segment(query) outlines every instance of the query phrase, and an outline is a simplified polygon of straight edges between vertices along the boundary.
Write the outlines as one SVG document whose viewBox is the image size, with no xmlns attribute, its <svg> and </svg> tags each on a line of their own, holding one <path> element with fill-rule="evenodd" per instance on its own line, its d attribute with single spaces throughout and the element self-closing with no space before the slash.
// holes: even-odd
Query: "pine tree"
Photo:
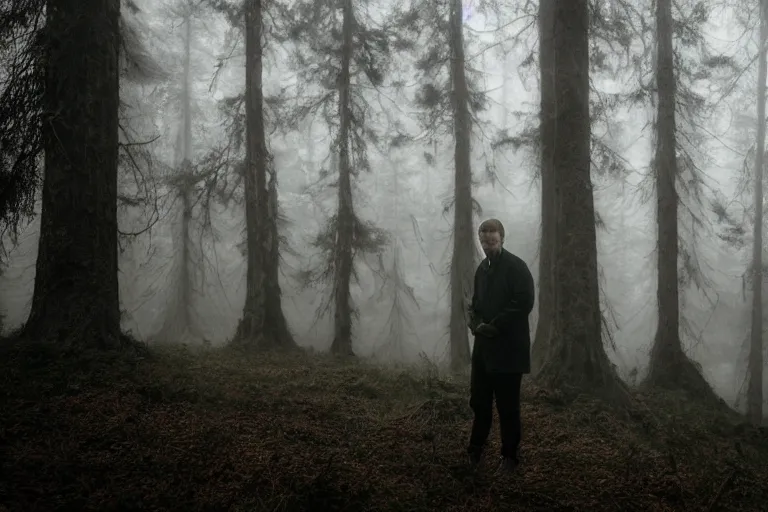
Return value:
<svg viewBox="0 0 768 512">
<path fill-rule="evenodd" d="M 467 320 L 467 310 L 472 293 L 473 280 L 477 259 L 476 233 L 473 226 L 473 215 L 480 210 L 472 196 L 473 178 L 471 166 L 473 126 L 475 115 L 486 108 L 485 95 L 478 87 L 476 74 L 469 72 L 465 57 L 464 9 L 461 0 L 429 0 L 416 3 L 400 14 L 399 25 L 409 43 L 406 48 L 417 54 L 416 70 L 421 81 L 421 89 L 417 97 L 417 103 L 422 112 L 422 125 L 432 139 L 448 136 L 453 137 L 453 197 L 449 206 L 453 209 L 453 242 L 449 269 L 450 300 L 449 339 L 451 368 L 455 371 L 464 369 L 469 365 L 470 353 Z"/>
<path fill-rule="evenodd" d="M 696 118 L 706 107 L 706 99 L 695 93 L 690 84 L 698 79 L 707 79 L 713 68 L 722 67 L 722 59 L 708 59 L 706 55 L 697 62 L 683 59 L 676 51 L 674 45 L 676 38 L 685 47 L 697 47 L 702 39 L 701 28 L 708 16 L 707 8 L 699 3 L 693 7 L 686 25 L 677 27 L 671 0 L 657 0 L 655 14 L 656 38 L 655 68 L 656 108 L 655 153 L 652 165 L 655 173 L 656 197 L 656 217 L 658 228 L 657 267 L 657 303 L 658 323 L 645 384 L 651 386 L 683 389 L 700 399 L 716 403 L 717 397 L 702 375 L 700 367 L 684 353 L 682 337 L 686 287 L 691 283 L 706 284 L 696 257 L 697 231 L 705 226 L 701 209 L 704 181 L 701 171 L 696 166 L 692 153 L 695 149 L 681 142 L 696 139 Z M 681 227 L 693 226 L 684 232 Z M 680 215 L 680 205 L 685 215 Z"/>
<path fill-rule="evenodd" d="M 553 64 L 552 69 L 542 69 L 542 77 L 552 76 L 551 94 L 541 96 L 552 101 L 544 112 L 553 112 L 551 138 L 552 150 L 549 170 L 554 187 L 553 207 L 554 233 L 552 289 L 554 293 L 554 312 L 547 351 L 538 378 L 549 387 L 586 389 L 615 401 L 624 400 L 621 384 L 606 354 L 602 343 L 598 275 L 595 213 L 590 171 L 589 58 L 589 14 L 587 0 L 558 1 L 542 0 L 540 8 L 542 52 L 547 51 L 549 55 L 541 55 L 544 62 Z"/>
<path fill-rule="evenodd" d="M 49 339 L 79 347 L 119 347 L 121 340 L 117 264 L 117 197 L 118 145 L 120 0 L 73 0 L 63 2 L 50 2 L 46 5 L 44 113 L 42 136 L 45 158 L 40 236 L 32 308 L 24 332 L 25 337 L 32 339 Z"/>
<path fill-rule="evenodd" d="M 112 153 L 94 152 L 93 148 L 100 147 L 106 152 L 111 140 L 110 118 L 112 67 L 117 75 L 114 94 L 121 96 L 127 85 L 157 81 L 166 75 L 145 51 L 138 34 L 135 14 L 141 12 L 131 0 L 124 2 L 122 14 L 118 3 L 113 35 L 112 3 L 102 17 L 77 4 L 52 5 L 43 0 L 29 0 L 21 2 L 7 2 L 0 6 L 0 58 L 8 65 L 0 96 L 0 183 L 3 187 L 0 202 L 0 232 L 13 234 L 22 222 L 32 219 L 43 168 L 49 184 L 43 184 L 42 204 L 41 235 L 33 304 L 25 332 L 30 337 L 43 337 L 78 342 L 78 332 L 83 334 L 82 344 L 116 345 L 119 339 L 119 302 L 117 298 L 117 261 L 112 261 L 112 237 L 106 234 L 108 224 L 113 226 L 117 238 L 117 204 L 129 207 L 153 205 L 151 174 L 137 167 L 148 164 L 147 152 L 137 149 L 129 121 L 125 116 L 127 102 L 115 101 L 118 106 L 115 134 L 115 164 L 120 172 L 141 176 L 144 183 L 135 182 L 136 193 L 114 193 L 114 209 L 106 204 L 118 180 L 118 173 L 99 172 L 98 158 L 106 158 L 105 165 L 111 166 Z M 57 142 L 51 130 L 74 123 L 84 127 L 94 123 L 86 120 L 98 113 L 105 124 L 104 139 L 85 153 Z M 78 83 L 77 73 L 90 68 L 87 52 L 73 49 L 87 47 L 91 38 L 96 44 L 94 69 L 102 78 L 77 95 L 74 91 L 63 92 L 50 84 L 58 84 L 58 74 L 65 83 Z M 67 64 L 58 65 L 51 62 L 52 57 L 66 59 L 69 53 L 54 47 L 71 32 L 100 23 L 105 31 L 103 40 L 94 35 L 80 35 L 70 42 L 75 71 L 68 75 Z M 66 130 L 72 144 L 82 148 L 97 135 L 80 130 Z M 107 94 L 103 110 L 92 105 L 93 111 L 78 111 L 79 105 L 99 100 L 89 99 L 97 89 Z M 81 238 L 89 238 L 90 247 L 78 247 L 80 240 L 69 242 L 66 229 L 74 229 Z M 116 299 L 113 303 L 80 292 L 90 288 Z M 55 115 L 55 124 L 48 123 L 52 105 L 66 109 L 66 115 Z M 80 276 L 62 275 L 59 266 L 82 270 Z M 41 326 L 39 319 L 56 310 L 57 302 L 61 305 L 58 318 L 53 316 Z M 116 279 L 98 279 L 113 265 Z M 61 297 L 71 294 L 79 298 L 70 304 Z M 89 301 L 95 301 L 103 307 L 89 310 Z M 111 317 L 114 310 L 118 310 L 116 331 Z M 90 14 L 84 20 L 76 20 L 82 11 Z M 100 330 L 109 338 L 97 342 Z M 97 223 L 86 222 L 99 212 Z M 59 210 L 70 215 L 69 220 L 60 217 Z M 91 190 L 81 190 L 85 183 L 91 183 Z M 68 197 L 65 190 L 74 189 L 74 196 Z M 90 173 L 95 173 L 97 181 L 90 181 Z M 85 257 L 83 262 L 77 263 L 80 253 Z M 75 204 L 77 208 L 69 209 L 68 202 Z M 76 317 L 69 326 L 68 317 Z M 104 321 L 104 310 L 110 312 Z"/>
<path fill-rule="evenodd" d="M 751 316 L 750 349 L 748 363 L 749 381 L 747 395 L 747 415 L 750 421 L 757 426 L 763 423 L 763 303 L 762 297 L 763 271 L 763 186 L 766 126 L 766 79 L 767 69 L 766 56 L 768 40 L 768 2 L 760 0 L 759 63 L 757 82 L 757 136 L 754 167 L 755 171 L 754 198 L 755 207 L 754 220 L 753 255 L 752 267 L 753 273 L 753 298 Z"/>
<path fill-rule="evenodd" d="M 355 311 L 352 303 L 351 288 L 355 278 L 355 256 L 360 253 L 379 254 L 388 242 L 387 234 L 369 222 L 361 221 L 356 212 L 354 185 L 360 171 L 369 171 L 368 146 L 381 144 L 381 136 L 367 121 L 375 112 L 370 100 L 384 84 L 390 61 L 390 29 L 388 25 L 373 28 L 364 14 L 364 3 L 353 0 L 343 0 L 339 3 L 329 1 L 313 2 L 309 1 L 292 4 L 286 39 L 296 44 L 291 56 L 292 69 L 298 74 L 299 83 L 295 91 L 296 105 L 284 103 L 285 111 L 281 117 L 289 122 L 292 129 L 298 129 L 300 122 L 316 116 L 324 120 L 331 134 L 331 169 L 324 170 L 319 188 L 313 192 L 320 195 L 330 181 L 336 192 L 334 213 L 313 242 L 323 255 L 321 266 L 308 270 L 303 277 L 305 284 L 331 284 L 331 296 L 321 305 L 320 314 L 333 310 L 335 328 L 330 352 L 340 355 L 353 355 L 353 320 Z"/>
<path fill-rule="evenodd" d="M 163 323 L 157 337 L 162 340 L 178 342 L 203 339 L 194 306 L 195 287 L 201 266 L 193 238 L 194 231 L 195 209 L 198 197 L 198 187 L 201 177 L 194 163 L 193 136 L 192 132 L 193 120 L 193 107 L 192 44 L 194 35 L 193 24 L 198 6 L 190 0 L 184 0 L 174 11 L 174 15 L 181 17 L 184 49 L 182 55 L 183 67 L 178 101 L 180 108 L 180 118 L 175 150 L 175 159 L 172 173 L 169 179 L 173 196 L 172 205 L 173 253 L 171 257 L 171 284 L 172 294 L 168 301 Z"/>
<path fill-rule="evenodd" d="M 280 40 L 272 17 L 286 18 L 279 3 L 264 3 L 260 0 L 248 0 L 242 4 L 235 4 L 222 0 L 209 0 L 210 5 L 219 12 L 224 13 L 235 30 L 242 30 L 245 36 L 245 69 L 246 81 L 244 94 L 225 99 L 221 105 L 228 124 L 229 148 L 212 152 L 208 158 L 210 188 L 226 201 L 233 197 L 232 186 L 242 187 L 245 206 L 246 235 L 245 240 L 246 274 L 246 296 L 243 313 L 232 341 L 237 347 L 293 349 L 296 345 L 282 308 L 282 295 L 279 282 L 280 244 L 283 239 L 279 234 L 280 223 L 276 169 L 269 148 L 266 131 L 265 97 L 263 87 L 264 64 L 267 44 Z M 245 148 L 245 161 L 226 158 L 232 148 L 238 154 L 244 144 Z M 218 169 L 228 168 L 234 176 L 234 180 L 219 176 Z"/>
<path fill-rule="evenodd" d="M 541 17 L 549 15 L 541 10 L 543 5 L 538 3 L 539 12 L 531 12 L 536 4 L 521 4 L 515 15 L 536 17 L 539 34 L 539 48 L 532 48 L 519 67 L 525 75 L 537 73 L 541 95 L 539 107 L 531 111 L 515 112 L 522 121 L 515 131 L 506 126 L 496 135 L 493 145 L 496 149 L 524 150 L 537 160 L 532 163 L 532 180 L 538 182 L 542 196 L 541 219 L 538 258 L 539 269 L 538 278 L 536 331 L 531 351 L 533 375 L 541 368 L 548 349 L 554 312 L 554 292 L 552 288 L 554 253 L 554 183 L 546 169 L 551 166 L 554 114 L 551 97 L 553 84 L 551 55 L 547 55 L 551 42 L 541 36 L 542 26 L 549 26 L 550 21 Z M 588 6 L 590 51 L 589 61 L 590 71 L 596 78 L 590 82 L 591 162 L 591 179 L 594 186 L 625 181 L 632 171 L 621 154 L 612 148 L 611 139 L 618 138 L 622 128 L 614 116 L 631 103 L 630 98 L 618 93 L 601 90 L 596 84 L 599 75 L 614 78 L 633 72 L 632 64 L 635 59 L 633 48 L 638 39 L 632 17 L 627 14 L 636 10 L 618 0 L 607 5 L 601 2 L 590 1 Z M 605 296 L 605 282 L 600 275 L 601 310 L 603 333 L 613 350 L 611 307 Z M 595 220 L 597 228 L 607 232 L 611 229 L 596 209 Z"/>
<path fill-rule="evenodd" d="M 420 308 L 413 289 L 406 280 L 406 266 L 403 253 L 406 246 L 404 233 L 400 225 L 407 196 L 403 184 L 407 177 L 403 171 L 405 160 L 403 152 L 409 149 L 405 144 L 407 139 L 404 135 L 393 139 L 388 157 L 390 173 L 384 177 L 385 186 L 379 186 L 380 182 L 377 178 L 376 192 L 383 198 L 387 216 L 392 219 L 388 230 L 391 234 L 388 253 L 378 255 L 377 273 L 374 275 L 376 292 L 373 298 L 378 306 L 391 300 L 382 341 L 375 346 L 374 351 L 375 355 L 384 361 L 406 361 L 407 357 L 404 340 L 412 329 L 413 312 Z"/>
</svg>

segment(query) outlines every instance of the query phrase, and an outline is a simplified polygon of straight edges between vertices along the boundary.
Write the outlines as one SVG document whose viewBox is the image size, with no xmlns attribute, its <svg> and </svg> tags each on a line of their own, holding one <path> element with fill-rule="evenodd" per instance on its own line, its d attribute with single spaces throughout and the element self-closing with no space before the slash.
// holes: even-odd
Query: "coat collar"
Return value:
<svg viewBox="0 0 768 512">
<path fill-rule="evenodd" d="M 485 260 L 485 264 L 486 268 L 489 268 L 496 265 L 499 260 L 500 262 L 500 260 L 502 256 L 505 251 L 506 250 L 502 247 L 500 251 L 495 255 L 491 257 L 492 256 L 486 256 Z"/>
</svg>

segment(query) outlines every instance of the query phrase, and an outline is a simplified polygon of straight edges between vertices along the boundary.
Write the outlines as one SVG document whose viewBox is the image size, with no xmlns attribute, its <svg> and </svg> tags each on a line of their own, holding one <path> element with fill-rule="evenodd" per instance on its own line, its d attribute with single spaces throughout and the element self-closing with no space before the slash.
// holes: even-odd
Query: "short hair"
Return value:
<svg viewBox="0 0 768 512">
<path fill-rule="evenodd" d="M 499 232 L 502 240 L 503 241 L 505 237 L 505 230 L 503 224 L 497 219 L 494 218 L 483 221 L 479 227 L 478 232 L 479 233 L 485 230 L 495 231 Z"/>
</svg>

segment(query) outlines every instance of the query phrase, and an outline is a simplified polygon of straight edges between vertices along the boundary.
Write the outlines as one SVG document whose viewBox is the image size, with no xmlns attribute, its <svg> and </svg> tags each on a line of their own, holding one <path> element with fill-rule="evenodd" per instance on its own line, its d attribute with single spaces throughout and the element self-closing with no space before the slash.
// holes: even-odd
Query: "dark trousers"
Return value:
<svg viewBox="0 0 768 512">
<path fill-rule="evenodd" d="M 501 456 L 512 458 L 516 460 L 522 432 L 520 408 L 520 398 L 522 374 L 518 373 L 496 373 L 488 372 L 482 359 L 475 357 L 472 363 L 470 397 L 470 406 L 474 413 L 474 417 L 469 444 L 469 450 L 481 451 L 486 442 L 491 430 L 493 414 L 493 401 L 495 396 L 500 425 L 501 439 Z"/>
</svg>

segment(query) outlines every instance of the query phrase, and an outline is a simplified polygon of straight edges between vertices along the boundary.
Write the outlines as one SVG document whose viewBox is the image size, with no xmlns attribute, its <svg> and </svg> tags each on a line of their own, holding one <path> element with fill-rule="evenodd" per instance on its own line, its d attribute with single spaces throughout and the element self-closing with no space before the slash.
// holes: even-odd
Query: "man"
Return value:
<svg viewBox="0 0 768 512">
<path fill-rule="evenodd" d="M 530 334 L 528 318 L 534 303 L 534 284 L 532 275 L 524 261 L 503 248 L 505 233 L 503 225 L 496 218 L 483 221 L 479 229 L 479 238 L 486 256 L 477 269 L 474 281 L 474 293 L 469 309 L 469 327 L 475 337 L 475 341 L 472 355 L 470 403 L 474 416 L 468 451 L 471 465 L 476 466 L 479 462 L 491 429 L 494 395 L 500 422 L 501 440 L 501 471 L 512 471 L 518 466 L 518 449 L 521 437 L 520 397 L 522 375 L 530 372 Z"/>
</svg>

